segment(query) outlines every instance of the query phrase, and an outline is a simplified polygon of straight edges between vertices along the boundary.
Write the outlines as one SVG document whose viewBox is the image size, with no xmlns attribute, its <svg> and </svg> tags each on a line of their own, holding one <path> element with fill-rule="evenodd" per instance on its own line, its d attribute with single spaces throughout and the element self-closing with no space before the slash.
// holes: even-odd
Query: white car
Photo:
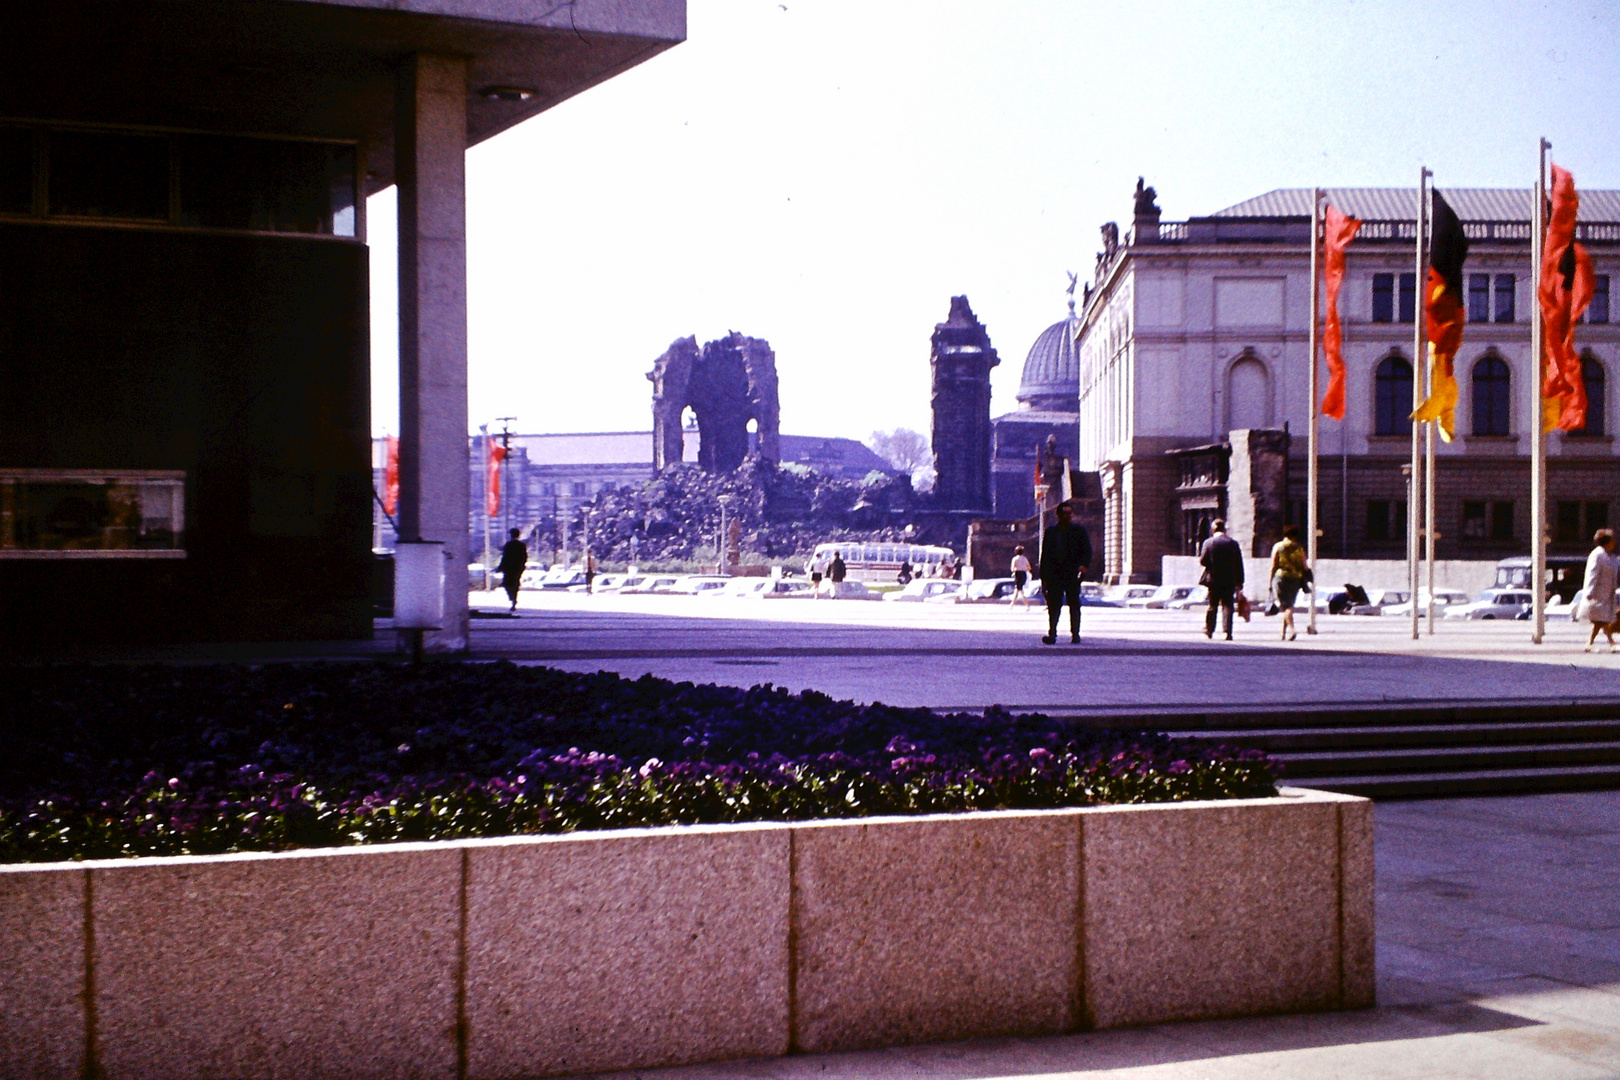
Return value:
<svg viewBox="0 0 1620 1080">
<path fill-rule="evenodd" d="M 1126 601 L 1126 607 L 1137 609 L 1163 609 L 1171 602 L 1183 600 L 1192 594 L 1200 586 L 1192 585 L 1165 585 L 1157 587 L 1149 596 L 1132 598 Z"/>
<path fill-rule="evenodd" d="M 812 598 L 814 594 L 810 583 L 798 579 L 758 578 L 735 579 L 727 585 L 722 595 L 743 599 L 755 599 Z"/>
<path fill-rule="evenodd" d="M 1150 585 L 1123 585 L 1103 594 L 1104 599 L 1113 601 L 1120 606 L 1128 607 L 1133 606 L 1131 601 L 1151 598 L 1157 591 L 1159 587 Z"/>
<path fill-rule="evenodd" d="M 1191 591 L 1184 596 L 1167 601 L 1163 606 L 1168 610 L 1183 610 L 1206 609 L 1209 601 L 1208 594 L 1208 587 L 1204 585 L 1198 585 L 1193 587 Z"/>
<path fill-rule="evenodd" d="M 1469 595 L 1460 589 L 1436 588 L 1434 592 L 1434 605 L 1437 613 L 1443 615 L 1446 607 L 1469 603 Z M 1412 607 L 1410 603 L 1403 602 L 1395 605 L 1384 607 L 1381 613 L 1386 616 L 1410 617 Z M 1419 589 L 1417 605 L 1420 616 L 1425 616 L 1428 608 L 1428 589 Z"/>
<path fill-rule="evenodd" d="M 1412 593 L 1403 589 L 1366 589 L 1369 604 L 1356 604 L 1349 610 L 1352 615 L 1377 616 L 1384 615 L 1387 609 L 1402 605 L 1409 605 Z"/>
<path fill-rule="evenodd" d="M 682 595 L 691 595 L 710 594 L 723 590 L 732 579 L 728 577 L 719 575 L 698 574 L 681 577 L 674 586 L 665 591 Z"/>
<path fill-rule="evenodd" d="M 621 586 L 618 591 L 622 594 L 635 594 L 668 593 L 680 579 L 680 575 L 646 575 L 635 586 L 628 583 Z"/>
<path fill-rule="evenodd" d="M 1485 589 L 1473 603 L 1448 605 L 1444 612 L 1444 617 L 1475 620 L 1513 620 L 1526 607 L 1532 603 L 1532 595 L 1529 591 L 1510 589 Z"/>
<path fill-rule="evenodd" d="M 946 579 L 919 579 L 912 582 L 899 591 L 886 594 L 883 598 L 888 601 L 909 602 L 921 602 L 944 596 L 952 596 L 963 588 L 963 582 Z"/>
<path fill-rule="evenodd" d="M 594 594 L 615 591 L 625 582 L 626 574 L 597 574 L 592 581 L 588 590 L 586 584 L 571 585 L 567 591 L 578 593 L 584 593 L 588 591 Z"/>
<path fill-rule="evenodd" d="M 869 588 L 863 582 L 847 580 L 834 584 L 823 582 L 823 594 L 835 599 L 862 600 L 881 600 L 882 594 Z"/>
</svg>

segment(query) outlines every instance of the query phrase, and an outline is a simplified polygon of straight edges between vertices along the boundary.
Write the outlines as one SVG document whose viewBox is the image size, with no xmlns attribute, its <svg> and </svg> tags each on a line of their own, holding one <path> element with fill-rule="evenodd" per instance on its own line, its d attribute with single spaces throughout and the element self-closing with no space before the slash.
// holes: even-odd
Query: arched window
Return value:
<svg viewBox="0 0 1620 1080">
<path fill-rule="evenodd" d="M 1267 428 L 1270 423 L 1270 399 L 1269 376 L 1265 365 L 1251 354 L 1240 358 L 1229 370 L 1228 383 L 1229 428 L 1233 430 Z"/>
<path fill-rule="evenodd" d="M 1474 365 L 1472 377 L 1473 406 L 1472 411 L 1472 434 L 1482 436 L 1497 436 L 1509 434 L 1510 398 L 1510 373 L 1507 364 L 1495 355 L 1487 354 Z"/>
<path fill-rule="evenodd" d="M 1399 355 L 1390 355 L 1380 362 L 1375 372 L 1375 435 L 1409 436 L 1411 432 L 1410 415 L 1412 411 L 1413 377 L 1411 365 Z"/>
<path fill-rule="evenodd" d="M 1587 401 L 1586 423 L 1584 427 L 1567 433 L 1574 436 L 1601 436 L 1606 434 L 1605 416 L 1606 394 L 1606 377 L 1602 365 L 1589 352 L 1582 355 L 1582 373 Z"/>
</svg>

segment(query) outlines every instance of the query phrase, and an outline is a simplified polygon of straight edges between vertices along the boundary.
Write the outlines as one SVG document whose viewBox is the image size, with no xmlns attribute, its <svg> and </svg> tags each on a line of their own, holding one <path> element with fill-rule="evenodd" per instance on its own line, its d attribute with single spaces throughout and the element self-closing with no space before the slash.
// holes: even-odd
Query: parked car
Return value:
<svg viewBox="0 0 1620 1080">
<path fill-rule="evenodd" d="M 590 584 L 589 591 L 594 594 L 615 591 L 622 585 L 625 578 L 625 574 L 602 574 L 598 573 Z M 568 591 L 578 593 L 587 593 L 587 586 L 582 583 L 568 587 Z"/>
<path fill-rule="evenodd" d="M 704 574 L 695 574 L 682 577 L 666 591 L 682 595 L 695 595 L 706 594 L 722 591 L 732 579 L 728 576 Z"/>
<path fill-rule="evenodd" d="M 1484 590 L 1474 602 L 1463 604 L 1449 605 L 1444 611 L 1444 617 L 1475 620 L 1514 619 L 1526 607 L 1532 603 L 1532 594 L 1525 590 L 1491 588 Z"/>
<path fill-rule="evenodd" d="M 556 566 L 547 572 L 540 580 L 540 588 L 549 590 L 564 589 L 577 584 L 583 584 L 585 579 L 583 570 L 576 567 Z"/>
<path fill-rule="evenodd" d="M 1550 620 L 1575 620 L 1580 597 L 1578 592 L 1573 599 L 1567 603 L 1559 600 L 1557 594 L 1550 595 L 1546 602 L 1544 609 L 1544 616 Z M 1533 612 L 1531 605 L 1526 605 L 1515 618 L 1519 620 L 1528 620 L 1532 618 Z"/>
<path fill-rule="evenodd" d="M 1434 604 L 1437 614 L 1443 614 L 1443 609 L 1449 606 L 1468 603 L 1470 599 L 1466 591 L 1446 588 L 1435 588 L 1434 593 Z M 1387 616 L 1410 617 L 1412 607 L 1410 603 L 1403 602 L 1383 609 L 1383 614 Z M 1418 593 L 1417 605 L 1420 616 L 1427 613 L 1429 592 L 1426 588 L 1421 588 Z"/>
<path fill-rule="evenodd" d="M 909 602 L 922 602 L 931 598 L 960 591 L 964 585 L 961 581 L 936 579 L 919 579 L 912 582 L 899 591 L 887 593 L 883 598 L 888 601 Z"/>
<path fill-rule="evenodd" d="M 876 601 L 882 599 L 882 594 L 868 587 L 864 582 L 847 580 L 832 585 L 830 589 L 824 588 L 824 594 L 836 599 L 853 600 L 867 600 Z M 793 584 L 803 584 L 801 581 Z"/>
<path fill-rule="evenodd" d="M 1182 610 L 1205 609 L 1208 605 L 1208 587 L 1204 585 L 1196 585 L 1184 596 L 1165 602 L 1165 610 Z"/>
<path fill-rule="evenodd" d="M 1126 607 L 1137 609 L 1163 609 L 1170 602 L 1184 599 L 1200 586 L 1192 585 L 1165 585 L 1157 587 L 1150 595 L 1144 597 L 1139 596 L 1126 601 Z"/>
<path fill-rule="evenodd" d="M 637 585 L 624 584 L 618 591 L 622 594 L 640 594 L 667 593 L 680 579 L 680 575 L 646 575 Z"/>
<path fill-rule="evenodd" d="M 741 599 L 754 599 L 813 598 L 812 585 L 802 580 L 792 580 L 776 578 L 745 578 L 734 580 L 726 586 L 723 595 Z"/>
<path fill-rule="evenodd" d="M 1156 586 L 1139 584 L 1117 586 L 1112 590 L 1100 595 L 1114 602 L 1116 606 L 1132 607 L 1131 600 L 1151 598 L 1160 587 Z"/>
<path fill-rule="evenodd" d="M 1401 589 L 1366 589 L 1367 603 L 1355 603 L 1350 610 L 1350 614 L 1368 616 L 1381 616 L 1387 608 L 1410 603 L 1411 592 Z"/>
<path fill-rule="evenodd" d="M 1105 592 L 1100 584 L 1093 582 L 1081 582 L 1081 606 L 1118 608 L 1124 606 L 1123 602 L 1113 598 Z M 1044 599 L 1039 590 L 1039 581 L 1032 583 L 1030 595 L 1032 599 Z"/>
</svg>

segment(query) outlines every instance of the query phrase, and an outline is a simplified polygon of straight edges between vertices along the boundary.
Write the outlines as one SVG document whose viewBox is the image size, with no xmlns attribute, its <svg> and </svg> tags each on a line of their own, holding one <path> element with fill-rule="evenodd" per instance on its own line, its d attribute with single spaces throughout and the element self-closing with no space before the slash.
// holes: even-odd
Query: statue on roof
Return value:
<svg viewBox="0 0 1620 1080">
<path fill-rule="evenodd" d="M 1145 186 L 1145 178 L 1139 176 L 1134 195 L 1134 216 L 1139 217 L 1158 217 L 1161 211 L 1156 202 L 1156 190 L 1150 186 Z"/>
</svg>

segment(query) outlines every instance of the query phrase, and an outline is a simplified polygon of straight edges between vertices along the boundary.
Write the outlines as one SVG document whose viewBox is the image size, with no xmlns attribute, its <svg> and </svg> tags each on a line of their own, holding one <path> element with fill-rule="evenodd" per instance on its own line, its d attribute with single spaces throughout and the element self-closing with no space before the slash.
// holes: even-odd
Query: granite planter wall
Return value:
<svg viewBox="0 0 1620 1080">
<path fill-rule="evenodd" d="M 1347 796 L 1288 790 L 1275 799 L 737 826 L 705 826 L 287 853 L 0 867 L 0 1077 L 374 1077 L 517 1078 L 998 1035 L 1037 1035 L 1169 1020 L 1369 1006 L 1373 999 L 1372 804 Z"/>
</svg>

